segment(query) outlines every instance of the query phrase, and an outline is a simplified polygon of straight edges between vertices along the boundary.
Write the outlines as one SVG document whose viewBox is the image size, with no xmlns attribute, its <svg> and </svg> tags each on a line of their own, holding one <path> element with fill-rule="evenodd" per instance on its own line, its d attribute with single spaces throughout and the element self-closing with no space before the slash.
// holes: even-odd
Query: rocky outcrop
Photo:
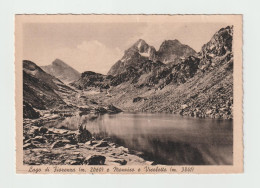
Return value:
<svg viewBox="0 0 260 188">
<path fill-rule="evenodd" d="M 51 149 L 52 149 L 65 146 L 65 145 L 70 143 L 70 141 L 68 140 L 59 140 L 55 142 L 51 145 Z"/>
<path fill-rule="evenodd" d="M 141 97 L 137 97 L 133 99 L 133 103 L 139 102 L 142 101 L 147 100 L 147 98 Z"/>
<path fill-rule="evenodd" d="M 40 117 L 40 113 L 35 111 L 31 105 L 25 102 L 23 104 L 23 118 L 25 118 L 36 119 Z"/>
<path fill-rule="evenodd" d="M 106 157 L 105 157 L 101 155 L 95 155 L 87 157 L 85 161 L 84 162 L 85 164 L 90 165 L 104 165 L 105 163 Z"/>
<path fill-rule="evenodd" d="M 113 105 L 112 106 L 111 104 L 107 106 L 106 109 L 109 114 L 114 114 L 122 112 L 122 110 L 118 108 Z"/>
<path fill-rule="evenodd" d="M 108 75 L 109 75 L 115 76 L 123 73 L 130 67 L 132 67 L 136 68 L 141 66 L 138 64 L 142 64 L 149 61 L 155 61 L 156 59 L 156 51 L 154 47 L 153 46 L 149 46 L 144 40 L 140 39 L 128 49 L 125 51 L 124 56 L 117 62 L 112 66 L 108 73 Z"/>
<path fill-rule="evenodd" d="M 82 73 L 80 79 L 70 84 L 73 86 L 77 88 L 78 89 L 98 88 L 103 89 L 108 89 L 110 87 L 110 83 L 109 76 L 107 79 L 107 76 L 97 73 L 91 71 L 87 71 Z"/>
<path fill-rule="evenodd" d="M 128 163 L 135 165 L 145 164 L 146 161 L 133 153 L 128 152 L 128 149 L 124 147 L 119 147 L 109 139 L 105 139 L 99 140 L 96 138 L 92 138 L 89 140 L 89 135 L 82 132 L 88 132 L 88 130 L 80 131 L 74 131 L 63 129 L 40 127 L 34 126 L 34 124 L 38 125 L 40 124 L 36 124 L 37 120 L 32 124 L 28 124 L 24 125 L 23 134 L 23 160 L 24 164 L 31 165 L 100 165 L 124 165 Z M 72 137 L 77 138 L 80 134 L 83 139 L 71 139 Z M 85 142 L 81 142 L 84 140 L 88 140 L 90 141 Z"/>
<path fill-rule="evenodd" d="M 55 59 L 52 63 L 51 65 L 43 66 L 41 66 L 42 69 L 49 74 L 53 76 L 54 76 L 60 80 L 65 83 L 70 83 L 79 79 L 80 77 L 80 73 L 74 69 L 70 66 L 65 63 L 61 60 L 59 59 Z"/>
<path fill-rule="evenodd" d="M 145 78 L 152 72 L 165 65 L 160 62 L 153 62 L 149 60 L 147 61 L 145 61 L 139 64 L 136 64 L 133 68 L 133 66 L 128 67 L 121 73 L 112 77 L 111 78 L 111 86 L 116 86 L 126 82 L 133 84 L 140 83 L 139 85 L 143 84 L 142 80 L 146 80 Z"/>
<path fill-rule="evenodd" d="M 174 39 L 176 40 L 167 40 L 162 43 L 157 53 L 157 60 L 158 60 L 166 64 L 169 63 L 171 64 L 175 64 L 178 60 L 182 60 L 186 58 L 195 54 L 197 52 L 187 45 L 181 44 L 178 40 Z"/>
</svg>

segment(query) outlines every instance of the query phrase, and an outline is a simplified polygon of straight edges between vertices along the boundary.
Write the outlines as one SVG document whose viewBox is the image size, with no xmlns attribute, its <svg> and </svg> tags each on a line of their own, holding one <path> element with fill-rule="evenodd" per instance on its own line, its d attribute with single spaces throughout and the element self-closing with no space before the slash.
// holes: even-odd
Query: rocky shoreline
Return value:
<svg viewBox="0 0 260 188">
<path fill-rule="evenodd" d="M 24 164 L 31 165 L 115 165 L 147 165 L 153 162 L 144 160 L 137 154 L 141 152 L 132 151 L 122 146 L 113 143 L 109 137 L 103 138 L 102 139 L 93 137 L 91 133 L 83 127 L 79 126 L 78 130 L 74 131 L 62 128 L 56 128 L 52 127 L 50 128 L 42 126 L 43 122 L 48 121 L 56 121 L 61 117 L 55 116 L 50 116 L 52 117 L 34 120 L 24 119 L 23 140 L 23 158 Z M 96 116 L 93 114 L 90 119 Z"/>
</svg>

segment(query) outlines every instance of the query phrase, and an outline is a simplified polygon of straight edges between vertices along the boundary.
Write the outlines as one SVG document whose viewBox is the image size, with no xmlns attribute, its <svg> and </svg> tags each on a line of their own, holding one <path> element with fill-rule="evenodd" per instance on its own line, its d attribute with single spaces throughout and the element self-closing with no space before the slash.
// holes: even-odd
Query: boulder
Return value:
<svg viewBox="0 0 260 188">
<path fill-rule="evenodd" d="M 137 97 L 133 99 L 133 103 L 135 103 L 143 100 L 143 97 Z"/>
<path fill-rule="evenodd" d="M 181 104 L 181 109 L 185 109 L 189 106 L 185 104 L 184 104 L 182 106 Z"/>
<path fill-rule="evenodd" d="M 95 109 L 97 113 L 103 114 L 107 113 L 107 110 L 106 109 L 102 107 L 99 107 Z"/>
<path fill-rule="evenodd" d="M 108 105 L 107 108 L 108 113 L 110 113 L 110 114 L 122 112 L 122 110 L 112 105 Z"/>
<path fill-rule="evenodd" d="M 102 139 L 102 141 L 108 141 L 108 142 L 113 140 L 109 137 L 105 137 L 107 138 Z"/>
<path fill-rule="evenodd" d="M 24 144 L 23 149 L 26 149 L 37 148 L 37 146 L 31 143 L 26 143 L 28 144 Z"/>
<path fill-rule="evenodd" d="M 28 133 L 30 135 L 35 135 L 33 136 L 38 135 L 39 135 L 39 128 L 36 126 L 31 126 L 31 127 Z"/>
<path fill-rule="evenodd" d="M 65 149 L 76 149 L 78 147 L 76 145 L 66 144 L 64 148 Z"/>
<path fill-rule="evenodd" d="M 207 110 L 206 113 L 208 115 L 212 113 L 212 110 Z"/>
<path fill-rule="evenodd" d="M 39 129 L 39 133 L 45 134 L 46 132 L 47 134 L 48 129 L 45 127 L 40 127 Z"/>
<path fill-rule="evenodd" d="M 71 144 L 77 144 L 78 143 L 77 138 L 75 133 L 71 134 L 68 134 L 64 135 L 65 138 L 69 140 L 70 140 Z"/>
<path fill-rule="evenodd" d="M 68 159 L 64 161 L 64 164 L 69 165 L 82 165 L 85 159 L 84 157 L 80 156 L 74 156 L 76 155 L 72 156 Z"/>
<path fill-rule="evenodd" d="M 65 161 L 64 164 L 67 165 L 82 165 L 83 162 L 80 160 L 71 160 L 69 159 Z"/>
<path fill-rule="evenodd" d="M 91 165 L 104 165 L 105 163 L 106 157 L 101 155 L 93 155 L 88 157 L 87 157 L 84 162 L 84 164 Z"/>
<path fill-rule="evenodd" d="M 31 139 L 25 139 L 23 140 L 24 144 L 31 143 Z"/>
<path fill-rule="evenodd" d="M 98 147 L 108 147 L 109 145 L 107 141 L 101 141 L 95 146 Z"/>
<path fill-rule="evenodd" d="M 46 139 L 41 136 L 37 136 L 33 138 L 32 141 L 33 141 L 36 142 L 34 141 L 41 143 L 46 143 Z"/>
<path fill-rule="evenodd" d="M 122 165 L 126 165 L 127 163 L 128 162 L 124 159 L 119 159 L 112 162 L 120 163 L 118 164 Z"/>
<path fill-rule="evenodd" d="M 153 165 L 156 164 L 152 161 L 146 161 L 145 164 L 149 165 Z"/>
<path fill-rule="evenodd" d="M 52 149 L 65 146 L 66 144 L 70 144 L 70 141 L 68 140 L 59 140 L 55 142 L 51 145 L 51 149 Z"/>
<path fill-rule="evenodd" d="M 81 107 L 78 109 L 82 112 L 89 112 L 91 109 L 88 107 Z"/>
<path fill-rule="evenodd" d="M 89 140 L 91 141 L 88 141 L 84 144 L 92 146 L 96 144 L 99 144 L 95 141 Z"/>
<path fill-rule="evenodd" d="M 79 143 L 84 143 L 88 141 L 92 138 L 92 134 L 84 127 L 84 129 L 81 125 L 79 128 L 79 132 L 77 136 L 77 139 Z"/>
<path fill-rule="evenodd" d="M 122 146 L 118 147 L 118 149 L 119 149 L 126 153 L 129 153 L 129 149 Z"/>
</svg>

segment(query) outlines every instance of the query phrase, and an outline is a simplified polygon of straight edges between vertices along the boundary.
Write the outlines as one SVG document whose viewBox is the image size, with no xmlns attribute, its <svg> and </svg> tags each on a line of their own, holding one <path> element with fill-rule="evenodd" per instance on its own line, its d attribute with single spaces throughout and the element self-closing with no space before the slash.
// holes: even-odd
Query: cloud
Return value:
<svg viewBox="0 0 260 188">
<path fill-rule="evenodd" d="M 78 45 L 77 46 L 78 49 L 84 51 L 89 52 L 98 50 L 103 51 L 105 50 L 103 49 L 107 50 L 106 46 L 98 41 L 97 40 L 93 40 L 91 41 L 84 41 Z"/>
<path fill-rule="evenodd" d="M 96 40 L 92 40 L 90 41 L 83 41 L 79 44 L 77 45 L 76 49 L 78 52 L 78 54 L 84 63 L 85 66 L 84 66 L 86 70 L 90 70 L 106 74 L 110 67 L 123 56 L 123 52 L 118 48 L 110 48 L 108 47 L 104 44 Z"/>
</svg>

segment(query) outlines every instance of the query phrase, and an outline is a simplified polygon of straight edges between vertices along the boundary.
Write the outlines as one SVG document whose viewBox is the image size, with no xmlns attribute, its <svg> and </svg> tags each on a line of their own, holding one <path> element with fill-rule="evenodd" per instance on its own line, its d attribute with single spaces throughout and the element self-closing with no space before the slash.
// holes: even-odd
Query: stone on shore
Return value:
<svg viewBox="0 0 260 188">
<path fill-rule="evenodd" d="M 41 136 L 37 136 L 33 138 L 32 141 L 33 141 L 36 142 L 34 141 L 41 143 L 46 143 L 46 139 Z"/>
<path fill-rule="evenodd" d="M 90 165 L 104 165 L 105 163 L 106 157 L 101 155 L 93 155 L 88 157 L 87 157 L 84 162 L 85 164 Z"/>
<path fill-rule="evenodd" d="M 59 140 L 55 142 L 51 145 L 51 149 L 52 149 L 65 146 L 65 145 L 70 143 L 70 141 L 68 140 Z"/>
<path fill-rule="evenodd" d="M 46 132 L 47 134 L 48 129 L 45 127 L 40 127 L 39 129 L 39 133 L 45 134 Z"/>
<path fill-rule="evenodd" d="M 84 144 L 92 146 L 96 144 L 99 144 L 95 141 L 90 141 L 92 140 L 88 141 Z"/>
<path fill-rule="evenodd" d="M 127 163 L 128 162 L 124 159 L 119 159 L 112 162 L 120 163 L 118 164 L 122 165 L 126 165 Z"/>
<path fill-rule="evenodd" d="M 108 147 L 109 145 L 107 141 L 101 141 L 95 146 L 98 147 Z"/>
<path fill-rule="evenodd" d="M 28 144 L 24 144 L 23 149 L 27 149 L 36 148 L 37 146 L 31 143 L 26 143 Z"/>
</svg>

